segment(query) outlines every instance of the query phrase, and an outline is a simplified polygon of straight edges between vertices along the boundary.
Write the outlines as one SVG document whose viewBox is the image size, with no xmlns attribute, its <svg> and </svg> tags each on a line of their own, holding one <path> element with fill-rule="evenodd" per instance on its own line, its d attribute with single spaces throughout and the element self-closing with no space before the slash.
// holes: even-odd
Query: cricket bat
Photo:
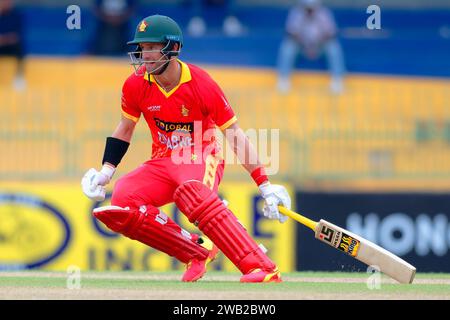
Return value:
<svg viewBox="0 0 450 320">
<path fill-rule="evenodd" d="M 368 265 L 376 268 L 385 274 L 401 283 L 412 283 L 416 272 L 416 268 L 392 253 L 373 243 L 349 231 L 322 219 L 318 222 L 309 219 L 280 205 L 279 209 L 281 213 L 297 221 L 315 231 L 315 238 L 347 254 Z"/>
</svg>

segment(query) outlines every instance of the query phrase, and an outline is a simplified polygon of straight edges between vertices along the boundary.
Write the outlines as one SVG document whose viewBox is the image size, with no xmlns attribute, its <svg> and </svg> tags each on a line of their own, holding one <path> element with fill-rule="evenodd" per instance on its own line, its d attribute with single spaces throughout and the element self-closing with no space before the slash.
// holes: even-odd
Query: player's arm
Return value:
<svg viewBox="0 0 450 320">
<path fill-rule="evenodd" d="M 237 122 L 235 122 L 227 128 L 224 132 L 228 142 L 232 148 L 233 152 L 237 155 L 241 163 L 248 173 L 251 174 L 257 169 L 263 167 L 260 162 L 257 152 L 255 148 L 243 131 L 239 126 Z M 259 185 L 263 183 L 268 180 L 267 175 L 260 178 L 262 180 L 255 182 Z"/>
<path fill-rule="evenodd" d="M 265 216 L 271 219 L 277 219 L 281 222 L 285 222 L 288 218 L 279 212 L 278 205 L 282 205 L 290 209 L 291 205 L 291 201 L 287 191 L 282 185 L 272 185 L 269 180 L 264 168 L 259 159 L 256 149 L 240 127 L 237 122 L 235 122 L 223 131 L 232 149 L 239 159 L 243 166 L 253 179 L 258 186 L 262 196 L 266 200 L 263 209 L 264 216 Z"/>
<path fill-rule="evenodd" d="M 122 117 L 118 125 L 114 131 L 111 136 L 113 137 L 127 142 L 130 143 L 131 139 L 133 135 L 136 124 L 137 123 L 130 119 L 123 116 Z"/>
<path fill-rule="evenodd" d="M 135 128 L 136 122 L 123 116 L 122 118 L 114 131 L 110 137 L 107 137 L 105 147 L 102 163 L 102 167 L 100 171 L 92 168 L 85 174 L 82 180 L 82 188 L 84 193 L 90 198 L 97 201 L 102 201 L 105 196 L 105 190 L 104 186 L 110 182 L 115 172 L 117 166 L 121 161 L 128 149 Z"/>
<path fill-rule="evenodd" d="M 127 150 L 134 132 L 136 122 L 122 115 L 122 117 L 118 125 L 110 137 L 107 138 L 104 155 L 103 159 L 102 164 L 115 168 L 121 161 Z"/>
</svg>

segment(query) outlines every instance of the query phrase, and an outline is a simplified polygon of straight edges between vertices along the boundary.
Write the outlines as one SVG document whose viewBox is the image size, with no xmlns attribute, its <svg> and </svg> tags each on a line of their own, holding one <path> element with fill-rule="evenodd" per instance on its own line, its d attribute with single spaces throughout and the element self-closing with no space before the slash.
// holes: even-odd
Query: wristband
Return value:
<svg viewBox="0 0 450 320">
<path fill-rule="evenodd" d="M 106 142 L 102 164 L 106 162 L 110 163 L 116 167 L 120 163 L 128 148 L 130 143 L 113 137 L 107 137 Z"/>
<path fill-rule="evenodd" d="M 258 167 L 258 168 L 254 170 L 251 174 L 251 176 L 257 185 L 259 186 L 263 183 L 269 180 L 265 172 L 265 168 L 263 167 Z"/>
</svg>

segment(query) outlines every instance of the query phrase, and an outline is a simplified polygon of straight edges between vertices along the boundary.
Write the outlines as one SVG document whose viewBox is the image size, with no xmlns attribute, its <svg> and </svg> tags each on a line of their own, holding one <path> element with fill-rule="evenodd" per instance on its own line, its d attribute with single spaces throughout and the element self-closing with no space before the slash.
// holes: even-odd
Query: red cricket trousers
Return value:
<svg viewBox="0 0 450 320">
<path fill-rule="evenodd" d="M 222 159 L 209 155 L 202 163 L 182 164 L 175 164 L 170 157 L 153 159 L 146 162 L 134 170 L 120 178 L 115 184 L 110 204 L 122 207 L 138 208 L 143 205 L 148 205 L 156 207 L 160 207 L 166 204 L 173 202 L 173 194 L 177 187 L 188 180 L 198 180 L 202 182 L 212 190 L 217 193 L 219 184 L 222 178 L 224 170 L 224 164 Z"/>
</svg>

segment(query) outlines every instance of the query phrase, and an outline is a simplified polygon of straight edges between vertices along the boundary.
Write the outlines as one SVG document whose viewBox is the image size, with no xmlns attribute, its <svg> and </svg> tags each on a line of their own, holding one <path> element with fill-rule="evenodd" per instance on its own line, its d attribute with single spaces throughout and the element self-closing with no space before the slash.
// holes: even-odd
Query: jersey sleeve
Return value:
<svg viewBox="0 0 450 320">
<path fill-rule="evenodd" d="M 204 92 L 204 104 L 207 111 L 211 115 L 212 119 L 215 123 L 221 130 L 225 130 L 230 126 L 238 120 L 232 108 L 220 87 L 218 85 L 214 80 L 210 79 L 209 85 Z"/>
<path fill-rule="evenodd" d="M 129 77 L 125 82 L 122 88 L 121 107 L 123 116 L 137 123 L 141 115 L 141 111 L 137 102 L 135 98 L 137 96 L 136 87 L 133 82 L 133 78 Z"/>
</svg>

